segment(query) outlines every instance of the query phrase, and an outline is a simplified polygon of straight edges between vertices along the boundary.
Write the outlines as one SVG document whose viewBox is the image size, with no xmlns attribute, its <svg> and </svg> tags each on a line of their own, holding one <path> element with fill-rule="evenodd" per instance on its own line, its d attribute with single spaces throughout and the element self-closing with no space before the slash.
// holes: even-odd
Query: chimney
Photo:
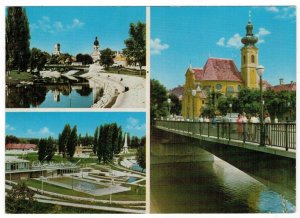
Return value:
<svg viewBox="0 0 300 218">
<path fill-rule="evenodd" d="M 285 79 L 281 78 L 279 80 L 279 85 L 284 85 L 284 80 Z"/>
</svg>

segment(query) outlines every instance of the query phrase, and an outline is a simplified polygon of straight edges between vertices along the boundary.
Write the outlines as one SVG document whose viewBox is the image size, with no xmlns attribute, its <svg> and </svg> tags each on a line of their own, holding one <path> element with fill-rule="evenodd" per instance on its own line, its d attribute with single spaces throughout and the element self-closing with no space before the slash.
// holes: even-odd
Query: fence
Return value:
<svg viewBox="0 0 300 218">
<path fill-rule="evenodd" d="M 155 120 L 155 126 L 159 127 L 163 127 L 172 130 L 207 137 L 212 137 L 220 139 L 239 140 L 245 142 L 257 143 L 260 144 L 261 140 L 265 145 L 285 148 L 286 152 L 289 149 L 296 149 L 296 124 L 292 123 L 263 124 L 257 123 L 234 123 L 230 122 L 222 123 L 199 122 L 185 121 L 161 120 Z"/>
</svg>

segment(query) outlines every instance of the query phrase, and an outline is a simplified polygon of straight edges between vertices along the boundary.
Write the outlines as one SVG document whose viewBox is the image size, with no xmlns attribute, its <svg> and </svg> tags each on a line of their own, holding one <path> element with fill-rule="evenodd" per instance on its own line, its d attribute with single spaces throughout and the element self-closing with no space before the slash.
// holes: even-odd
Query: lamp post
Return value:
<svg viewBox="0 0 300 218">
<path fill-rule="evenodd" d="M 289 118 L 290 121 L 291 119 L 291 108 L 290 110 L 291 103 L 289 101 L 287 104 L 288 108 Z"/>
<path fill-rule="evenodd" d="M 229 105 L 230 109 L 230 117 L 231 119 L 232 108 L 232 104 L 230 103 Z"/>
<path fill-rule="evenodd" d="M 168 108 L 169 118 L 170 116 L 170 111 L 171 99 L 169 98 L 167 100 L 168 104 Z"/>
<path fill-rule="evenodd" d="M 265 146 L 264 142 L 265 136 L 264 137 L 263 122 L 263 105 L 264 101 L 263 103 L 262 88 L 262 78 L 264 71 L 264 67 L 261 65 L 259 65 L 256 69 L 257 73 L 260 78 L 260 146 Z"/>
<path fill-rule="evenodd" d="M 193 118 L 192 116 L 192 121 L 194 121 L 194 97 L 196 96 L 197 90 L 192 90 L 192 97 L 193 95 L 192 100 L 192 105 L 193 109 L 192 112 Z"/>
</svg>

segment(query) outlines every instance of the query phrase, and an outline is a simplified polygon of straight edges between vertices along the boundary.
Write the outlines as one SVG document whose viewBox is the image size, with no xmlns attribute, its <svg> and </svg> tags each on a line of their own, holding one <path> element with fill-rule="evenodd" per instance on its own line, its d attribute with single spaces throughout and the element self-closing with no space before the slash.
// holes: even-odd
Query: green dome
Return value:
<svg viewBox="0 0 300 218">
<path fill-rule="evenodd" d="M 241 42 L 246 46 L 250 46 L 248 45 L 254 46 L 255 44 L 258 40 L 259 39 L 255 36 L 254 35 L 252 31 L 253 31 L 253 24 L 249 21 L 246 27 L 246 36 L 241 39 Z"/>
</svg>

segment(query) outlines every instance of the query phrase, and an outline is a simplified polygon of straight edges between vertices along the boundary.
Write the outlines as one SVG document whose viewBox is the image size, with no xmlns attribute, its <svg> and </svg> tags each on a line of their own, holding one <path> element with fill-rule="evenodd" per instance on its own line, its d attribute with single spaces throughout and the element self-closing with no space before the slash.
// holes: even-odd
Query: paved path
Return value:
<svg viewBox="0 0 300 218">
<path fill-rule="evenodd" d="M 63 202 L 54 200 L 36 199 L 39 202 L 52 204 L 59 205 L 74 207 L 79 208 L 93 209 L 97 210 L 114 212 L 127 213 L 145 213 L 145 210 L 130 209 L 124 208 L 110 207 L 104 206 L 90 205 L 74 203 L 67 202 Z"/>
</svg>

